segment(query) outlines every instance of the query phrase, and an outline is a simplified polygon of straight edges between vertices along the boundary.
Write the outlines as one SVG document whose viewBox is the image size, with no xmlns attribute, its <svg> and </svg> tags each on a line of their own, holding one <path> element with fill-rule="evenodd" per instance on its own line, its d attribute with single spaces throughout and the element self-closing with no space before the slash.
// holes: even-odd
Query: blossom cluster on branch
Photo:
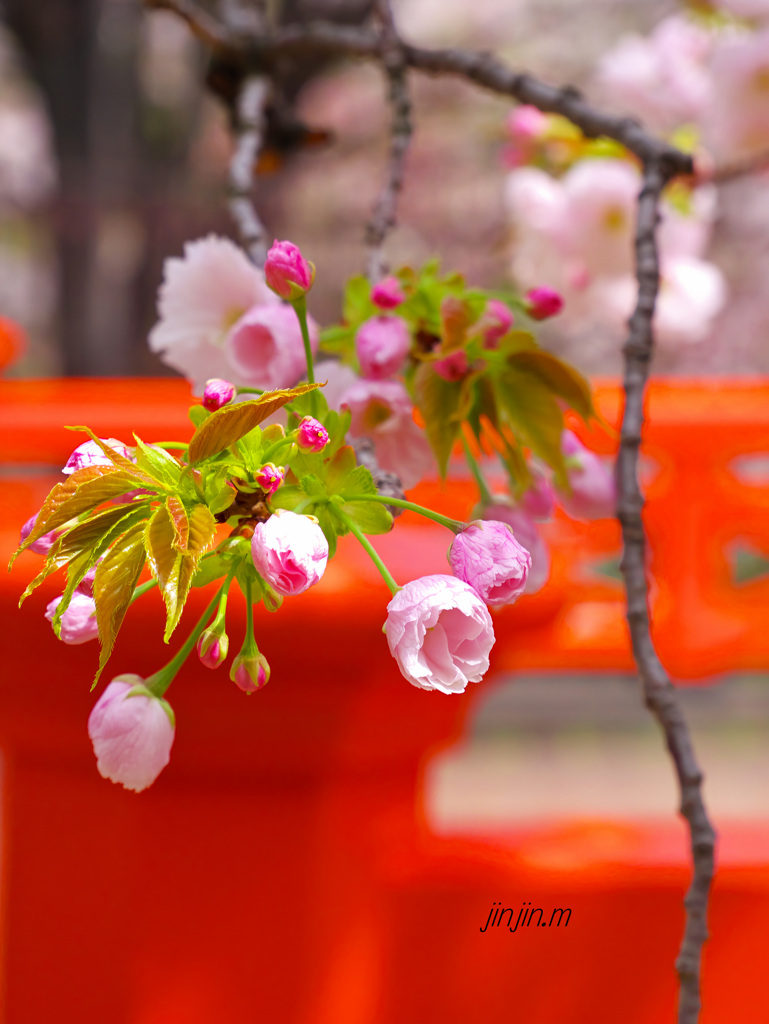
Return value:
<svg viewBox="0 0 769 1024">
<path fill-rule="evenodd" d="M 88 727 L 101 774 L 137 791 L 149 785 L 168 762 L 176 721 L 164 694 L 193 649 L 205 667 L 215 670 L 228 659 L 227 607 L 233 583 L 246 595 L 246 638 L 230 665 L 230 679 L 247 694 L 267 684 L 271 667 L 255 640 L 253 607 L 261 602 L 270 611 L 321 582 L 340 537 L 352 533 L 371 556 L 392 594 L 384 629 L 391 652 L 406 680 L 423 689 L 457 694 L 486 674 L 495 631 L 489 610 L 513 603 L 526 591 L 544 585 L 548 555 L 534 524 L 552 514 L 556 492 L 571 514 L 592 518 L 611 514 L 616 500 L 613 478 L 564 424 L 568 407 L 586 419 L 594 415 L 590 389 L 578 373 L 539 347 L 529 326 L 560 307 L 560 297 L 545 290 L 506 300 L 466 286 L 459 274 L 441 276 L 436 262 L 417 272 L 408 267 L 377 283 L 354 277 L 346 288 L 343 322 L 319 334 L 306 314 L 306 298 L 316 270 L 290 242 L 274 243 L 262 273 L 231 242 L 213 237 L 188 245 L 184 259 L 168 261 L 152 343 L 202 391 L 202 402 L 189 409 L 194 432 L 189 442 L 126 443 L 92 434 L 73 453 L 39 512 L 23 526 L 20 548 L 45 555 L 45 564 L 21 600 L 56 570 L 66 569 L 66 588 L 45 610 L 58 637 L 70 645 L 100 639 L 99 679 L 131 603 L 156 586 L 166 605 L 165 641 L 173 635 L 192 587 L 215 586 L 210 605 L 171 661 L 146 680 L 132 673 L 115 676 L 93 708 Z M 437 468 L 444 476 L 455 444 L 463 442 L 481 500 L 471 523 L 461 522 L 379 489 L 350 441 L 373 440 L 379 469 L 398 473 L 409 487 Z M 397 584 L 368 537 L 392 530 L 394 513 L 404 508 L 425 516 L 455 534 L 447 553 L 451 571 Z M 484 447 L 499 458 L 509 477 L 506 494 L 492 494 L 474 453 Z M 343 379 L 331 408 L 314 376 L 319 369 Z M 234 365 L 242 369 L 239 385 L 221 375 L 200 381 L 204 372 L 228 372 Z M 315 365 L 318 345 L 339 358 Z"/>
</svg>

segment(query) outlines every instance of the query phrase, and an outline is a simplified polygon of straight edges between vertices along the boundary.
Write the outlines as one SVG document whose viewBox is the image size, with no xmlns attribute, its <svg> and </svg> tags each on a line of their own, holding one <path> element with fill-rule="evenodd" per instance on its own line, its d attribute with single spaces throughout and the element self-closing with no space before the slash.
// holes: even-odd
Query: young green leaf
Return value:
<svg viewBox="0 0 769 1024">
<path fill-rule="evenodd" d="M 563 413 L 550 388 L 535 375 L 510 369 L 495 380 L 498 400 L 507 421 L 518 439 L 549 464 L 554 470 L 559 483 L 565 483 L 566 478 L 561 446 L 561 438 L 564 426 Z"/>
<path fill-rule="evenodd" d="M 445 381 L 429 364 L 423 363 L 417 370 L 414 381 L 416 403 L 424 419 L 426 434 L 436 456 L 441 476 L 445 477 L 451 451 L 459 430 L 459 421 L 457 417 L 461 393 L 461 383 Z"/>
<path fill-rule="evenodd" d="M 512 368 L 531 374 L 543 382 L 554 394 L 563 399 L 585 420 L 589 420 L 595 413 L 590 386 L 588 382 L 579 372 L 550 353 L 541 350 L 519 351 L 509 356 L 508 363 Z"/>
<path fill-rule="evenodd" d="M 303 384 L 294 388 L 267 392 L 256 400 L 226 406 L 211 414 L 195 431 L 188 448 L 188 457 L 190 464 L 194 465 L 224 450 L 246 435 L 258 425 L 275 412 L 298 397 L 316 389 L 320 385 L 314 384 Z"/>
<path fill-rule="evenodd" d="M 145 561 L 144 534 L 144 523 L 139 523 L 122 535 L 97 566 L 94 583 L 94 598 L 96 605 L 98 630 L 101 647 L 99 664 L 92 688 L 96 683 L 112 652 L 116 638 L 128 607 Z"/>
<path fill-rule="evenodd" d="M 393 526 L 393 519 L 391 514 L 384 505 L 374 502 L 362 501 L 346 502 L 342 507 L 343 512 L 347 513 L 365 534 L 381 534 L 389 532 Z"/>
<path fill-rule="evenodd" d="M 147 445 L 134 434 L 134 438 L 136 442 L 136 465 L 165 489 L 173 489 L 178 483 L 182 467 L 170 453 L 161 448 Z"/>
<path fill-rule="evenodd" d="M 338 493 L 342 487 L 345 480 L 355 468 L 357 463 L 355 452 L 352 446 L 344 445 L 337 450 L 331 459 L 327 461 L 326 476 L 326 489 L 328 494 Z"/>
</svg>

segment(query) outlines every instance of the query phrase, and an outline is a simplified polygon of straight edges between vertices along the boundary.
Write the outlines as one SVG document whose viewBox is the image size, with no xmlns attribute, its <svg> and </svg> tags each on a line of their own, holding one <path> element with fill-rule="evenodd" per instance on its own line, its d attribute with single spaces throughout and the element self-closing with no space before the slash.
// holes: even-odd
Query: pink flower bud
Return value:
<svg viewBox="0 0 769 1024">
<path fill-rule="evenodd" d="M 534 106 L 528 105 L 522 105 L 515 108 L 507 118 L 507 127 L 512 138 L 517 142 L 524 144 L 532 142 L 542 138 L 546 134 L 548 121 L 547 116 Z"/>
<path fill-rule="evenodd" d="M 292 302 L 306 294 L 312 286 L 315 274 L 315 266 L 303 257 L 298 247 L 291 242 L 275 240 L 268 253 L 264 269 L 265 279 L 269 287 L 282 298 Z"/>
<path fill-rule="evenodd" d="M 27 550 L 46 556 L 56 540 L 64 531 L 60 530 L 55 530 L 43 535 L 31 544 Z M 24 542 L 33 530 L 35 526 L 38 513 L 28 519 L 21 528 L 20 543 Z"/>
<path fill-rule="evenodd" d="M 96 566 L 93 566 L 84 576 L 76 588 L 76 592 L 87 596 L 88 597 L 93 597 L 94 581 L 95 583 Z"/>
<path fill-rule="evenodd" d="M 526 311 L 529 317 L 535 320 L 540 321 L 547 319 L 559 313 L 563 307 L 563 299 L 559 292 L 547 286 L 542 286 L 529 290 L 526 294 Z"/>
<path fill-rule="evenodd" d="M 327 430 L 318 420 L 309 416 L 302 418 L 297 431 L 296 442 L 302 451 L 316 453 L 322 451 L 328 443 L 329 437 Z"/>
<path fill-rule="evenodd" d="M 554 513 L 555 499 L 555 491 L 546 472 L 533 461 L 529 466 L 532 478 L 532 482 L 520 500 L 520 506 L 532 519 L 542 521 L 550 519 Z"/>
<path fill-rule="evenodd" d="M 269 680 L 271 672 L 267 659 L 258 651 L 255 655 L 239 654 L 233 663 L 230 675 L 231 680 L 242 690 L 248 694 L 256 692 L 264 686 Z"/>
<path fill-rule="evenodd" d="M 166 701 L 155 696 L 144 684 L 144 680 L 138 675 L 128 674 L 117 678 L 108 685 L 92 710 L 88 722 L 88 731 L 97 759 L 97 767 L 101 775 L 131 790 L 138 792 L 148 787 L 168 763 L 175 732 L 173 712 Z"/>
<path fill-rule="evenodd" d="M 410 336 L 408 325 L 400 316 L 375 316 L 364 322 L 357 331 L 355 339 L 356 353 L 359 360 L 362 374 L 365 378 L 379 380 L 392 376 L 401 369 L 410 349 Z"/>
<path fill-rule="evenodd" d="M 62 470 L 64 474 L 69 475 L 81 469 L 93 466 L 107 466 L 112 465 L 111 461 L 94 440 L 88 440 L 76 448 L 71 454 Z M 100 439 L 118 454 L 131 461 L 135 461 L 132 453 L 123 443 L 113 438 Z"/>
<path fill-rule="evenodd" d="M 416 687 L 448 693 L 462 693 L 469 682 L 479 682 L 489 667 L 489 653 L 495 639 L 491 617 L 485 604 L 471 587 L 453 576 L 433 575 L 411 581 L 398 591 L 389 603 L 385 631 L 390 650 L 405 678 Z"/>
<path fill-rule="evenodd" d="M 72 597 L 66 610 L 61 617 L 60 628 L 60 638 L 65 644 L 76 645 L 98 638 L 98 629 L 96 617 L 96 606 L 92 597 L 76 590 Z M 46 608 L 45 616 L 48 621 L 52 622 L 57 608 L 62 598 L 59 596 L 51 601 Z"/>
<path fill-rule="evenodd" d="M 487 348 L 496 348 L 501 340 L 510 330 L 514 322 L 514 316 L 507 304 L 499 300 L 492 299 L 488 302 L 482 317 L 484 343 Z"/>
<path fill-rule="evenodd" d="M 574 518 L 590 520 L 612 517 L 616 514 L 617 496 L 616 482 L 613 475 L 599 457 L 584 447 L 574 433 L 566 429 L 562 436 L 562 451 L 566 461 L 569 490 L 559 489 L 560 501 L 566 513 Z"/>
<path fill-rule="evenodd" d="M 466 529 L 457 535 L 448 552 L 449 563 L 455 576 L 472 587 L 483 601 L 490 606 L 499 606 L 513 603 L 524 591 L 531 566 L 531 555 L 516 539 L 510 526 L 502 522 L 477 520 L 469 524 Z"/>
<path fill-rule="evenodd" d="M 258 485 L 266 494 L 271 495 L 281 486 L 285 477 L 285 469 L 279 467 L 272 463 L 267 463 L 260 468 L 254 475 L 254 480 Z"/>
<path fill-rule="evenodd" d="M 209 627 L 202 632 L 198 640 L 196 647 L 199 659 L 204 666 L 210 669 L 216 669 L 226 660 L 228 649 L 228 637 L 222 628 Z"/>
<path fill-rule="evenodd" d="M 225 380 L 217 378 L 207 380 L 202 399 L 202 404 L 208 411 L 213 412 L 226 405 L 231 401 L 235 394 L 235 388 L 232 384 Z"/>
<path fill-rule="evenodd" d="M 303 592 L 320 580 L 325 570 L 329 552 L 328 543 L 315 518 L 285 510 L 277 510 L 267 521 L 256 524 L 252 540 L 252 555 L 256 569 L 277 593 L 283 596 L 293 596 Z"/>
<path fill-rule="evenodd" d="M 550 577 L 550 555 L 547 546 L 540 536 L 536 523 L 521 507 L 515 507 L 511 503 L 500 500 L 488 505 L 480 511 L 483 519 L 505 523 L 512 528 L 517 539 L 529 553 L 531 558 L 531 565 L 524 591 L 527 595 L 536 593 L 544 587 Z"/>
<path fill-rule="evenodd" d="M 467 372 L 469 364 L 466 352 L 461 349 L 444 358 L 433 363 L 433 369 L 445 380 L 451 382 L 456 382 L 462 379 Z"/>
<path fill-rule="evenodd" d="M 372 302 L 381 309 L 387 310 L 395 308 L 405 300 L 405 295 L 397 278 L 393 276 L 388 276 L 380 281 L 372 288 L 370 297 Z"/>
</svg>

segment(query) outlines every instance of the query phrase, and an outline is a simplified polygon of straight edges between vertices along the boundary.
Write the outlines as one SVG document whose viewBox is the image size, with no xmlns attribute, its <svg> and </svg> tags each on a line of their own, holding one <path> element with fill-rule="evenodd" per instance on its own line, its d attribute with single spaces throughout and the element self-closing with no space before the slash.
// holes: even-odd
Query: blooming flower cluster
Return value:
<svg viewBox="0 0 769 1024">
<path fill-rule="evenodd" d="M 169 260 L 153 340 L 201 386 L 202 401 L 189 411 L 195 430 L 188 443 L 132 444 L 93 435 L 74 450 L 40 512 L 23 525 L 19 551 L 33 550 L 47 559 L 25 597 L 56 569 L 67 566 L 66 586 L 44 612 L 60 640 L 71 645 L 100 639 L 99 675 L 106 665 L 128 606 L 148 589 L 158 587 L 166 604 L 166 641 L 177 628 L 191 585 L 217 584 L 210 605 L 172 661 L 150 676 L 116 675 L 91 712 L 88 727 L 100 774 L 137 792 L 149 786 L 169 761 L 176 721 L 164 694 L 193 649 L 204 667 L 214 671 L 228 661 L 227 605 L 233 584 L 246 595 L 246 638 L 230 663 L 230 680 L 248 695 L 268 684 L 271 667 L 256 643 L 253 608 L 260 602 L 273 611 L 319 584 L 342 536 L 352 533 L 370 554 L 392 593 L 384 629 L 391 652 L 406 679 L 419 688 L 457 694 L 486 673 L 495 635 L 490 611 L 512 603 L 547 579 L 547 553 L 534 522 L 552 515 L 556 493 L 572 515 L 591 517 L 612 514 L 613 484 L 601 463 L 564 427 L 563 406 L 567 401 L 587 419 L 593 414 L 589 388 L 579 375 L 539 347 L 530 331 L 516 327 L 517 315 L 534 320 L 556 313 L 560 298 L 545 289 L 508 302 L 468 289 L 457 275 L 441 278 L 436 265 L 392 276 L 374 285 L 354 278 L 345 300 L 346 322 L 326 333 L 323 344 L 346 361 L 348 378 L 329 404 L 314 379 L 313 357 L 318 341 L 305 309 L 315 270 L 290 242 L 275 243 L 262 276 L 231 243 L 212 238 L 188 245 L 184 260 Z M 446 551 L 452 575 L 438 573 L 398 585 L 367 538 L 391 530 L 394 511 L 405 508 L 438 522 L 455 536 Z M 463 523 L 402 498 L 385 471 L 394 469 L 410 487 L 436 464 L 444 474 L 454 446 L 463 440 L 483 498 L 477 519 Z M 467 439 L 490 439 L 511 477 L 521 480 L 507 496 L 491 496 Z M 548 430 L 526 434 L 518 409 L 522 393 L 539 395 Z M 371 439 L 389 491 L 380 495 L 371 469 L 359 463 L 350 439 Z M 222 370 L 222 358 L 245 369 L 238 381 L 208 374 Z M 561 446 L 538 440 L 554 433 L 562 435 Z M 286 425 L 267 422 L 282 408 Z M 139 582 L 146 564 L 151 579 Z"/>
</svg>

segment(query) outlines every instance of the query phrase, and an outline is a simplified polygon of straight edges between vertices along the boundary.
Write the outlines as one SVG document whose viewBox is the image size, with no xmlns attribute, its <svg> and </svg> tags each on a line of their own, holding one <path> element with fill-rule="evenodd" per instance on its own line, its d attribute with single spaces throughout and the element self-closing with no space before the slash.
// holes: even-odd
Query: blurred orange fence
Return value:
<svg viewBox="0 0 769 1024">
<path fill-rule="evenodd" d="M 399 677 L 380 631 L 389 594 L 351 538 L 345 538 L 321 585 L 257 620 L 260 643 L 272 666 L 272 680 L 250 701 L 221 674 L 190 663 L 169 694 L 178 717 L 172 762 L 149 792 L 136 796 L 99 779 L 86 733 L 95 645 L 63 648 L 41 616 L 58 583 L 50 578 L 19 612 L 18 597 L 34 571 L 34 555 L 22 556 L 1 586 L 5 670 L 0 683 L 0 742 L 4 759 L 2 878 L 3 1024 L 37 1024 L 45 1020 L 94 1024 L 252 1024 L 403 1024 L 525 1021 L 529 1024 L 643 1024 L 674 1019 L 675 955 L 683 924 L 682 899 L 688 875 L 684 827 L 572 822 L 554 828 L 485 836 L 432 836 L 424 818 L 422 780 L 427 759 L 459 738 L 472 701 L 494 676 L 460 697 L 417 691 Z M 769 669 L 769 580 L 760 574 L 769 552 L 769 382 L 659 382 L 650 386 L 644 460 L 655 639 L 666 666 L 683 683 L 735 669 Z M 86 423 L 100 435 L 130 442 L 133 430 L 149 442 L 189 436 L 187 384 L 170 380 L 0 381 L 0 458 L 4 462 L 0 546 L 6 560 L 79 438 L 61 425 Z M 542 592 L 497 615 L 493 669 L 631 669 L 617 564 L 620 534 L 614 521 L 580 524 L 560 516 L 546 528 L 553 551 L 553 579 Z M 704 1024 L 757 1021 L 769 1000 L 762 950 L 769 895 L 766 831 L 724 829 L 706 955 Z M 445 570 L 446 532 L 407 513 L 378 545 L 398 580 Z M 149 674 L 169 656 L 160 631 L 160 597 L 132 606 L 113 656 L 114 671 Z M 481 930 L 493 906 L 519 907 L 570 908 L 567 927 Z M 475 498 L 470 480 L 423 484 L 414 498 L 466 517 Z M 608 424 L 618 424 L 621 396 L 615 384 L 598 386 L 598 406 Z M 617 437 L 604 428 L 589 441 L 609 455 Z M 196 590 L 189 619 L 205 605 Z"/>
</svg>

